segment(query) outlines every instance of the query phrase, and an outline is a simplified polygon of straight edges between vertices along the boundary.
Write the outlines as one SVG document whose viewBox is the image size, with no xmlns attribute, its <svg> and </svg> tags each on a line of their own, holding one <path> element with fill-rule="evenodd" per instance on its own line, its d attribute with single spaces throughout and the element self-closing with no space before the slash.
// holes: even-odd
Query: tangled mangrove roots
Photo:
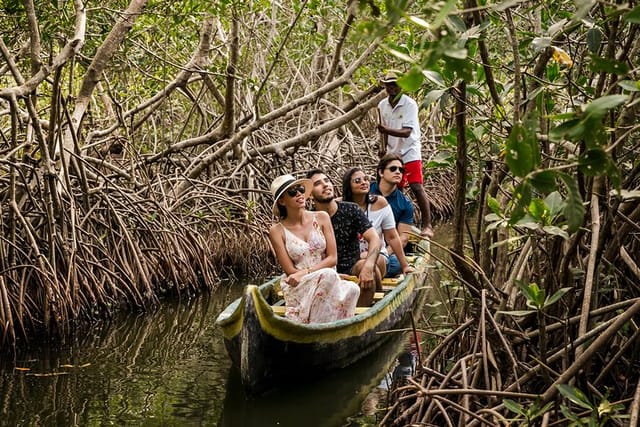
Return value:
<svg viewBox="0 0 640 427">
<path fill-rule="evenodd" d="M 397 382 L 391 392 L 389 404 L 380 426 L 432 426 L 569 425 L 637 425 L 640 406 L 640 293 L 637 286 L 628 285 L 632 278 L 602 287 L 590 310 L 580 313 L 581 289 L 562 289 L 552 294 L 517 278 L 541 274 L 526 264 L 536 245 L 529 241 L 512 254 L 511 271 L 515 271 L 507 285 L 497 288 L 484 276 L 482 289 L 474 289 L 458 275 L 455 267 L 434 251 L 434 261 L 453 274 L 453 280 L 442 280 L 439 290 L 443 309 L 434 315 L 433 305 L 425 308 L 422 323 L 422 353 L 414 376 Z M 479 278 L 484 274 L 474 265 Z M 580 329 L 586 318 L 588 327 Z M 629 245 L 632 239 L 622 240 Z"/>
<path fill-rule="evenodd" d="M 374 146 L 379 139 L 373 112 L 384 94 L 376 79 L 382 72 L 380 46 L 391 29 L 381 22 L 371 36 L 351 35 L 363 17 L 353 3 L 337 6 L 313 32 L 307 24 L 317 21 L 316 6 L 297 9 L 274 3 L 221 5 L 210 3 L 165 5 L 133 0 L 125 7 L 86 7 L 80 0 L 50 8 L 29 2 L 4 8 L 0 28 L 6 37 L 0 39 L 0 176 L 0 206 L 3 223 L 0 239 L 0 350 L 41 331 L 63 337 L 71 321 L 107 315 L 113 309 L 124 305 L 143 310 L 167 293 L 180 294 L 214 286 L 218 274 L 265 276 L 274 270 L 265 232 L 271 220 L 269 185 L 275 175 L 292 172 L 299 175 L 312 168 L 322 166 L 337 183 L 345 168 L 362 165 L 373 174 L 376 161 Z M 446 215 L 451 187 L 430 174 L 427 183 L 436 216 Z M 432 116 L 425 128 L 425 160 L 446 131 Z"/>
<path fill-rule="evenodd" d="M 165 164 L 156 165 L 138 176 L 134 184 L 96 162 L 76 162 L 63 186 L 56 177 L 42 174 L 38 166 L 16 159 L 5 163 L 2 210 L 0 296 L 1 343 L 14 344 L 41 331 L 52 337 L 65 338 L 73 321 L 108 316 L 113 310 L 126 306 L 132 309 L 144 310 L 157 303 L 164 294 L 192 294 L 208 288 L 212 289 L 220 276 L 259 277 L 274 273 L 275 265 L 265 233 L 272 218 L 269 185 L 274 176 L 294 171 L 299 175 L 314 167 L 323 167 L 338 184 L 343 171 L 354 164 L 363 165 L 374 174 L 376 161 L 367 142 L 344 138 L 330 155 L 329 145 L 336 147 L 336 139 L 320 140 L 318 149 L 302 148 L 298 154 L 275 165 L 259 160 L 241 170 L 225 163 L 211 168 L 208 181 L 193 181 L 191 189 L 174 198 L 173 169 Z M 450 198 L 442 191 L 431 195 L 433 200 Z"/>
<path fill-rule="evenodd" d="M 218 260 L 226 260 L 234 253 L 240 253 L 249 243 L 254 244 L 255 227 L 246 222 L 230 236 L 229 217 L 221 207 L 212 206 L 206 211 L 193 205 L 191 210 L 170 211 L 165 200 L 158 200 L 159 193 L 152 191 L 153 187 L 136 191 L 112 184 L 75 198 L 72 191 L 55 200 L 32 181 L 16 179 L 3 194 L 9 208 L 2 211 L 3 225 L 0 245 L 2 272 L 0 276 L 0 320 L 3 326 L 2 342 L 9 343 L 28 336 L 35 331 L 44 331 L 62 336 L 72 320 L 103 316 L 123 305 L 142 310 L 158 302 L 159 297 L 166 293 L 192 293 L 204 288 L 211 288 L 221 271 L 217 264 Z M 21 167 L 21 172 L 14 177 L 33 177 L 33 172 Z M 230 205 L 227 199 L 223 207 Z"/>
</svg>

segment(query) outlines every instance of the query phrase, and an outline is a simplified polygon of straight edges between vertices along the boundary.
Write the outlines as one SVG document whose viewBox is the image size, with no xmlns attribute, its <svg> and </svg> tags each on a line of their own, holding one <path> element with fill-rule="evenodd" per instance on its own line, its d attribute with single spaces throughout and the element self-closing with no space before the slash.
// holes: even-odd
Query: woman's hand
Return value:
<svg viewBox="0 0 640 427">
<path fill-rule="evenodd" d="M 298 285 L 300 283 L 304 276 L 308 274 L 309 270 L 307 269 L 302 269 L 304 270 L 299 270 L 292 274 L 288 276 L 287 275 L 286 281 L 289 286 L 294 287 Z"/>
</svg>

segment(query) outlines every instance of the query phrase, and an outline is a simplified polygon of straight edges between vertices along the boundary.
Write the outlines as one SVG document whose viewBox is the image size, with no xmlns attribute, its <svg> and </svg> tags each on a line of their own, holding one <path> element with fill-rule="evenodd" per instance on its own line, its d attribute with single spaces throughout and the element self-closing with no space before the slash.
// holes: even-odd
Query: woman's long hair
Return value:
<svg viewBox="0 0 640 427">
<path fill-rule="evenodd" d="M 365 173 L 361 167 L 353 167 L 345 172 L 343 176 L 342 183 L 342 200 L 345 201 L 354 202 L 353 192 L 351 186 L 351 181 L 352 175 L 356 172 L 361 172 Z M 368 193 L 365 198 L 365 202 L 367 205 L 374 202 L 378 198 Z"/>
</svg>

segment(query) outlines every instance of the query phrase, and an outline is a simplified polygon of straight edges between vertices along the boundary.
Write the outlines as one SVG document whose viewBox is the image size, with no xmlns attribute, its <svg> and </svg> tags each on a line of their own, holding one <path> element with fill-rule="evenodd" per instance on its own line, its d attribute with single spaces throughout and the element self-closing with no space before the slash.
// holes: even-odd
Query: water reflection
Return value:
<svg viewBox="0 0 640 427">
<path fill-rule="evenodd" d="M 365 397 L 377 383 L 396 354 L 398 342 L 385 347 L 355 367 L 327 377 L 311 386 L 292 384 L 278 392 L 260 399 L 247 399 L 241 389 L 237 372 L 231 370 L 219 330 L 214 325 L 215 318 L 225 305 L 240 294 L 242 285 L 223 285 L 213 295 L 202 295 L 187 302 L 165 302 L 157 311 L 137 315 L 124 313 L 110 321 L 101 322 L 77 337 L 73 343 L 59 348 L 50 348 L 45 345 L 19 354 L 14 358 L 3 356 L 0 360 L 0 395 L 1 425 L 53 426 L 94 425 L 217 425 L 230 426 L 306 425 L 343 426 L 347 417 L 358 412 Z"/>
<path fill-rule="evenodd" d="M 348 418 L 359 413 L 365 400 L 384 377 L 402 345 L 402 335 L 397 335 L 394 339 L 353 366 L 333 373 L 313 383 L 301 384 L 294 383 L 283 385 L 277 390 L 267 395 L 252 399 L 246 398 L 240 382 L 240 376 L 236 369 L 231 369 L 222 417 L 219 426 L 228 427 L 252 427 L 273 426 L 296 427 L 305 426 L 324 427 L 345 426 Z"/>
</svg>

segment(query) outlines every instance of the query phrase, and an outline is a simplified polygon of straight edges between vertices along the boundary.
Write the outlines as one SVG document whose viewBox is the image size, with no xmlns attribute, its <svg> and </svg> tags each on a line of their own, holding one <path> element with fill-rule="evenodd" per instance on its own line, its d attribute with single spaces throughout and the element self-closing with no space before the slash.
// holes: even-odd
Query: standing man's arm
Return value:
<svg viewBox="0 0 640 427">
<path fill-rule="evenodd" d="M 378 129 L 382 134 L 389 135 L 401 138 L 406 138 L 410 136 L 412 131 L 412 127 L 405 127 L 398 129 L 396 129 L 390 128 L 384 125 L 380 124 L 379 126 L 378 124 Z"/>
</svg>

